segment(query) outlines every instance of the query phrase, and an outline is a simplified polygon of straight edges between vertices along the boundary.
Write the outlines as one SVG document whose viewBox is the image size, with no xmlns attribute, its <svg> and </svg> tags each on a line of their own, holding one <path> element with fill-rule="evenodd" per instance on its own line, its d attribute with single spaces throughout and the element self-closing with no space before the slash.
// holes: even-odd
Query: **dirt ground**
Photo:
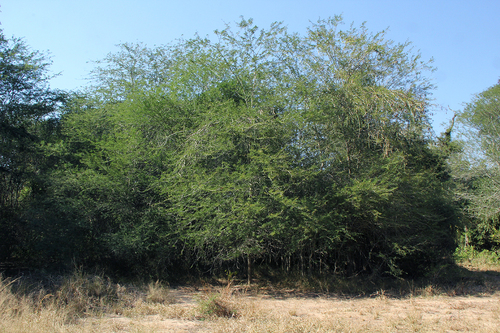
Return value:
<svg viewBox="0 0 500 333">
<path fill-rule="evenodd" d="M 99 319 L 99 327 L 115 332 L 500 332 L 500 292 L 477 293 L 472 296 L 449 296 L 445 295 L 396 298 L 385 295 L 384 291 L 362 297 L 342 297 L 325 294 L 299 294 L 271 295 L 240 292 L 233 293 L 227 300 L 227 305 L 236 309 L 237 316 L 229 318 L 202 318 L 193 314 L 205 292 L 186 288 L 171 289 L 174 302 L 163 309 L 149 310 L 155 314 L 148 315 L 146 310 L 142 315 L 131 316 L 115 315 Z"/>
</svg>

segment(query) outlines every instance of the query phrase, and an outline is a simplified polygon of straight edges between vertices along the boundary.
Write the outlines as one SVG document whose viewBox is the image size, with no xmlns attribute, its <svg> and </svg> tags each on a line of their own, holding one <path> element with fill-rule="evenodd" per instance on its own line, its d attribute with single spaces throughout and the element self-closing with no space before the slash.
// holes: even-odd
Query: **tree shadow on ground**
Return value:
<svg viewBox="0 0 500 333">
<path fill-rule="evenodd" d="M 392 298 L 402 298 L 424 296 L 469 296 L 482 297 L 495 294 L 500 291 L 500 266 L 489 269 L 481 269 L 454 264 L 448 264 L 420 278 L 408 279 L 389 277 L 358 276 L 348 277 L 330 277 L 292 276 L 287 279 L 274 281 L 256 280 L 254 285 L 250 287 L 243 285 L 235 285 L 236 289 L 242 293 L 258 295 L 280 299 L 292 298 L 342 298 L 346 299 L 387 297 Z"/>
</svg>

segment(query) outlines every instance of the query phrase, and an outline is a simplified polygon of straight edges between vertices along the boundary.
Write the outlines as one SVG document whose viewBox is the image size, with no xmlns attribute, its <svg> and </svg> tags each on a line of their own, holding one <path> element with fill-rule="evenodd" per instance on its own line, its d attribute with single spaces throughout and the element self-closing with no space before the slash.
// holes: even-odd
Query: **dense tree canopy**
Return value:
<svg viewBox="0 0 500 333">
<path fill-rule="evenodd" d="M 93 72 L 93 86 L 69 100 L 60 118 L 61 130 L 58 141 L 42 149 L 57 165 L 50 169 L 44 183 L 44 195 L 34 199 L 41 227 L 52 231 L 38 240 L 36 249 L 26 245 L 32 252 L 62 261 L 70 259 L 85 263 L 102 265 L 126 272 L 144 272 L 157 276 L 169 276 L 193 270 L 217 272 L 227 268 L 250 273 L 253 268 L 265 267 L 276 270 L 349 274 L 421 274 L 454 251 L 457 217 L 444 163 L 446 156 L 430 145 L 429 98 L 433 87 L 424 75 L 433 68 L 412 51 L 409 44 L 397 44 L 386 39 L 384 33 L 372 34 L 364 26 L 342 30 L 339 16 L 312 24 L 305 36 L 290 33 L 278 22 L 267 30 L 256 27 L 251 20 L 242 19 L 235 29 L 228 25 L 212 39 L 199 37 L 152 49 L 140 44 L 122 44 L 118 53 L 108 55 Z M 60 237 L 59 252 L 50 250 Z"/>
<path fill-rule="evenodd" d="M 463 111 L 459 113 L 458 119 L 461 125 L 462 142 L 463 148 L 461 153 L 454 156 L 452 163 L 454 175 L 462 185 L 457 192 L 460 198 L 466 202 L 466 209 L 471 219 L 472 225 L 470 230 L 473 242 L 478 248 L 495 249 L 500 248 L 500 127 L 500 82 L 477 95 L 465 107 Z"/>
<path fill-rule="evenodd" d="M 57 121 L 53 117 L 63 99 L 63 95 L 59 92 L 50 90 L 47 85 L 49 77 L 47 76 L 49 63 L 44 55 L 31 49 L 20 39 L 7 39 L 0 30 L 0 188 L 0 227 L 2 231 L 0 250 L 0 260 L 22 251 L 18 245 L 28 237 L 29 228 L 24 228 L 25 222 L 23 216 L 28 208 L 29 199 L 40 190 L 42 178 L 42 170 L 46 161 L 39 149 L 40 140 L 50 140 L 56 131 Z"/>
</svg>

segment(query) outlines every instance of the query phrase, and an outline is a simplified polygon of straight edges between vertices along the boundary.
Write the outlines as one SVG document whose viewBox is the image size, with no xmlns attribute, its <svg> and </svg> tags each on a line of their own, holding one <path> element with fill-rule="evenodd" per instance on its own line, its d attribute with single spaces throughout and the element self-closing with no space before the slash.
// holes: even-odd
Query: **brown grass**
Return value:
<svg viewBox="0 0 500 333">
<path fill-rule="evenodd" d="M 170 288 L 159 281 L 142 286 L 122 285 L 114 283 L 100 275 L 89 275 L 79 272 L 65 278 L 52 278 L 52 284 L 42 286 L 24 281 L 0 278 L 0 332 L 242 332 L 459 332 L 463 331 L 486 332 L 500 332 L 500 265 L 473 267 L 474 263 L 467 262 L 450 277 L 453 283 L 445 283 L 447 273 L 443 271 L 429 279 L 427 283 L 409 282 L 396 283 L 391 287 L 386 282 L 376 285 L 376 290 L 361 292 L 362 288 L 351 286 L 356 280 L 340 281 L 338 290 L 330 283 L 328 292 L 299 288 L 280 289 L 260 286 L 233 286 L 231 279 L 222 287 L 207 285 L 201 288 L 187 287 Z M 345 290 L 355 291 L 348 295 Z"/>
</svg>

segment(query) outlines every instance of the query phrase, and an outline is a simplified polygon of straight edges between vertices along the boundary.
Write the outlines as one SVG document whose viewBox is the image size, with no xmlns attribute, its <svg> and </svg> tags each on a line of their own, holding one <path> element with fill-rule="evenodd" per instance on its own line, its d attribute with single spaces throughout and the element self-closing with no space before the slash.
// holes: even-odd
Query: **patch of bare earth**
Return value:
<svg viewBox="0 0 500 333">
<path fill-rule="evenodd" d="M 298 295 L 291 293 L 282 296 L 274 295 L 252 294 L 232 289 L 224 304 L 234 310 L 236 314 L 230 317 L 204 316 L 199 309 L 199 300 L 209 293 L 186 289 L 171 289 L 171 294 L 176 301 L 172 304 L 162 305 L 139 304 L 128 313 L 85 320 L 85 326 L 97 328 L 101 331 L 118 332 L 489 332 L 500 332 L 500 292 L 477 293 L 473 296 L 448 296 L 444 295 L 397 298 L 387 297 L 383 291 L 367 297 L 346 298 L 325 294 Z"/>
</svg>

